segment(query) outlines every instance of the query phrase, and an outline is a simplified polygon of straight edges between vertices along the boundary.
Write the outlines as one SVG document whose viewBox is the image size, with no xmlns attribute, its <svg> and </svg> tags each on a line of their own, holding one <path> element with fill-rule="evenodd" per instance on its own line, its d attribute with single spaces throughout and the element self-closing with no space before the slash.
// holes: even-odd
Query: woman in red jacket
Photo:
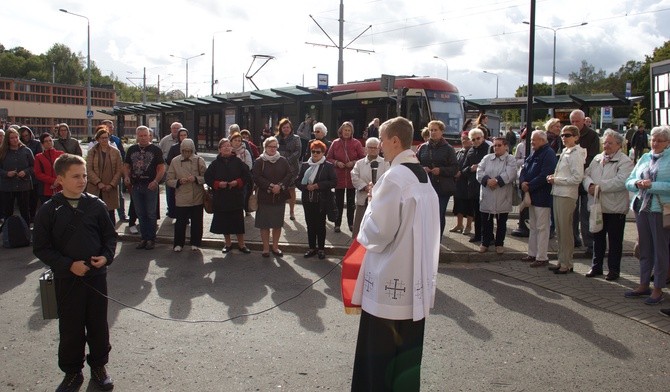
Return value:
<svg viewBox="0 0 670 392">
<path fill-rule="evenodd" d="M 352 138 L 353 132 L 353 125 L 350 121 L 345 121 L 338 130 L 338 138 L 333 141 L 327 153 L 327 160 L 334 165 L 337 177 L 337 185 L 335 189 L 336 203 L 338 210 L 338 215 L 335 225 L 334 231 L 339 234 L 343 212 L 345 191 L 346 189 L 347 209 L 347 220 L 350 232 L 353 230 L 353 225 L 355 209 L 355 190 L 351 178 L 351 171 L 357 160 L 365 157 L 365 153 L 362 144 L 356 139 Z"/>
<path fill-rule="evenodd" d="M 42 192 L 39 196 L 41 204 L 50 199 L 53 195 L 59 192 L 62 188 L 56 183 L 56 174 L 54 168 L 54 161 L 65 152 L 54 149 L 54 142 L 50 133 L 42 133 L 39 138 L 42 145 L 43 151 L 35 156 L 34 167 L 35 178 L 42 183 Z"/>
</svg>

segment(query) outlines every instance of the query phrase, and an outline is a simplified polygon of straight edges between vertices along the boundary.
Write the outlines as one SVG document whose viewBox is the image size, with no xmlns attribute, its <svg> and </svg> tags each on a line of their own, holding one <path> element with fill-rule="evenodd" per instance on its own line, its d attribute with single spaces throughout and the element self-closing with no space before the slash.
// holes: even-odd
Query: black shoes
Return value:
<svg viewBox="0 0 670 392">
<path fill-rule="evenodd" d="M 149 250 L 150 250 L 154 249 L 155 245 L 155 241 L 151 240 L 147 240 L 149 241 L 146 241 L 146 245 L 145 245 L 144 249 Z"/>
<path fill-rule="evenodd" d="M 605 278 L 606 281 L 613 281 L 618 280 L 620 276 L 619 273 L 614 273 L 610 272 L 610 274 L 609 272 Z"/>
<path fill-rule="evenodd" d="M 529 237 L 529 231 L 525 230 L 522 230 L 516 229 L 512 231 L 511 235 L 515 237 Z"/>
<path fill-rule="evenodd" d="M 146 240 L 142 240 L 136 247 L 136 249 L 145 249 L 147 245 L 147 241 Z"/>
<path fill-rule="evenodd" d="M 232 250 L 232 246 L 224 246 L 222 249 L 222 253 L 228 253 Z"/>
<path fill-rule="evenodd" d="M 105 391 L 109 391 L 113 389 L 114 385 L 112 380 L 110 376 L 108 375 L 104 366 L 98 367 L 91 367 L 91 378 L 93 382 L 94 382 L 98 389 Z"/>
<path fill-rule="evenodd" d="M 471 237 L 473 238 L 470 238 L 469 242 L 472 243 L 476 243 L 481 241 L 480 239 L 475 236 Z"/>
<path fill-rule="evenodd" d="M 59 386 L 57 387 L 56 392 L 77 392 L 83 383 L 84 379 L 83 375 L 81 371 L 74 373 L 67 373 Z"/>
<path fill-rule="evenodd" d="M 341 230 L 339 226 L 335 226 L 334 228 L 334 232 L 336 233 L 340 233 L 341 231 Z"/>
<path fill-rule="evenodd" d="M 309 258 L 314 256 L 317 255 L 318 251 L 315 249 L 311 249 L 304 253 L 304 258 Z"/>
<path fill-rule="evenodd" d="M 603 275 L 603 272 L 598 270 L 592 269 L 585 275 L 588 278 L 590 278 L 598 276 Z"/>
<path fill-rule="evenodd" d="M 325 259 L 325 251 L 323 250 L 319 250 L 318 253 L 318 259 Z"/>
<path fill-rule="evenodd" d="M 665 308 L 667 309 L 660 309 L 660 313 L 663 315 L 668 316 L 670 317 L 670 308 Z"/>
<path fill-rule="evenodd" d="M 251 252 L 251 251 L 248 247 L 244 246 L 245 247 L 240 247 L 238 246 L 239 251 L 240 251 L 245 254 L 250 254 Z"/>
</svg>

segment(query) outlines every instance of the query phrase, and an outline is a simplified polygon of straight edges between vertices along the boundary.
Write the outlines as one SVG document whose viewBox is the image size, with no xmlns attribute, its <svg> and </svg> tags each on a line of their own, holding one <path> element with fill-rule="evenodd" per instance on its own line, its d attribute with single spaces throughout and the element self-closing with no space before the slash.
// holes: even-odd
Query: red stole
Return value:
<svg viewBox="0 0 670 392">
<path fill-rule="evenodd" d="M 344 308 L 346 314 L 360 314 L 360 305 L 355 305 L 351 303 L 352 297 L 361 266 L 365 255 L 366 249 L 354 238 L 352 243 L 345 255 L 342 261 L 341 287 L 342 291 L 342 297 Z"/>
</svg>

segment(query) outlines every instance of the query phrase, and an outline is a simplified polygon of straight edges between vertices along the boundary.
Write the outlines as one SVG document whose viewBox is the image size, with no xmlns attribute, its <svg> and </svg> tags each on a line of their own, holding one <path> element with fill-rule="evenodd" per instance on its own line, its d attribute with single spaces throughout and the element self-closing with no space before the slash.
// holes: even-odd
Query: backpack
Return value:
<svg viewBox="0 0 670 392">
<path fill-rule="evenodd" d="M 2 237 L 3 247 L 8 248 L 15 248 L 29 246 L 31 242 L 31 234 L 29 226 L 21 216 L 13 215 L 5 219 L 1 229 L 2 233 Z"/>
</svg>

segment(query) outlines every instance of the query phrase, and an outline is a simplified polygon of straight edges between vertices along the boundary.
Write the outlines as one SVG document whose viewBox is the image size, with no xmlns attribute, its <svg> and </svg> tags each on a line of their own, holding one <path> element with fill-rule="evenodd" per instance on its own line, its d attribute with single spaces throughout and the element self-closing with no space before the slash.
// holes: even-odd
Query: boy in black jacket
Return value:
<svg viewBox="0 0 670 392">
<path fill-rule="evenodd" d="M 83 382 L 82 370 L 85 357 L 91 369 L 91 377 L 97 387 L 103 390 L 112 390 L 114 385 L 105 368 L 111 348 L 107 318 L 107 285 L 106 278 L 107 266 L 112 263 L 115 251 L 117 235 L 104 203 L 96 197 L 84 192 L 87 183 L 86 162 L 79 156 L 64 153 L 54 163 L 57 180 L 64 190 L 55 195 L 40 208 L 34 220 L 33 243 L 35 256 L 49 266 L 54 274 L 59 320 L 60 340 L 58 354 L 58 365 L 66 375 L 56 391 L 77 391 Z M 85 356 L 85 346 L 88 341 L 89 354 Z"/>
</svg>

